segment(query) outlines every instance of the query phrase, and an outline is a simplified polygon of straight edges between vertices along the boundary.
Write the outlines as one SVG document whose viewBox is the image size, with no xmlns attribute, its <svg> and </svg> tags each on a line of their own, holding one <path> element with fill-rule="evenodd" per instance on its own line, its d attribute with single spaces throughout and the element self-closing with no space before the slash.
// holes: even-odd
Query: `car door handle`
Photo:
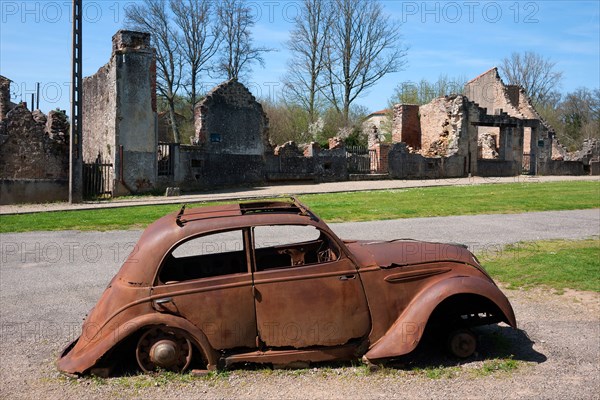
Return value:
<svg viewBox="0 0 600 400">
<path fill-rule="evenodd" d="M 343 275 L 339 277 L 339 280 L 343 281 L 352 280 L 356 278 L 356 276 L 355 274 L 351 274 L 349 275 Z"/>
<path fill-rule="evenodd" d="M 166 298 L 162 298 L 154 300 L 154 304 L 158 306 L 160 306 L 164 304 L 173 302 L 173 301 L 172 297 L 164 297 Z"/>
</svg>

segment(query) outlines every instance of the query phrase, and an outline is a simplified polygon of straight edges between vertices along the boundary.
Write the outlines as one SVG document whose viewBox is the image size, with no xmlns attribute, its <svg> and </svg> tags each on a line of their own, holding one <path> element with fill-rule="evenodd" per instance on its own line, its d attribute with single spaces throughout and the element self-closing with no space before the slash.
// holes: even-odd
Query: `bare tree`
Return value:
<svg viewBox="0 0 600 400">
<path fill-rule="evenodd" d="M 348 121 L 348 117 L 351 104 L 366 90 L 370 88 L 385 75 L 401 70 L 405 63 L 406 49 L 401 46 L 399 24 L 390 20 L 389 16 L 384 13 L 381 3 L 375 0 L 333 0 L 333 7 L 334 19 L 331 31 L 331 40 L 327 49 L 326 73 L 323 77 L 326 81 L 326 88 L 323 93 L 336 109 L 342 114 L 344 121 Z"/>
<path fill-rule="evenodd" d="M 207 0 L 171 0 L 170 6 L 174 16 L 174 22 L 180 29 L 181 53 L 186 67 L 185 74 L 187 79 L 184 86 L 189 97 L 192 122 L 194 117 L 194 110 L 199 98 L 199 88 L 200 74 L 210 68 L 209 63 L 218 51 L 221 37 L 220 32 L 215 23 L 216 12 L 212 9 L 214 2 Z"/>
<path fill-rule="evenodd" d="M 566 95 L 564 100 L 559 106 L 560 119 L 563 125 L 559 127 L 559 137 L 561 141 L 572 149 L 581 148 L 583 140 L 593 138 L 600 138 L 600 89 L 591 90 L 585 87 L 581 87 Z"/>
<path fill-rule="evenodd" d="M 503 58 L 500 68 L 503 75 L 509 84 L 522 86 L 526 92 L 536 106 L 544 103 L 552 91 L 558 88 L 562 78 L 563 73 L 555 70 L 556 62 L 530 51 L 521 54 L 513 52 L 510 57 Z"/>
<path fill-rule="evenodd" d="M 245 72 L 249 72 L 251 63 L 257 62 L 264 68 L 264 59 L 262 55 L 273 50 L 265 47 L 254 47 L 251 30 L 255 24 L 250 8 L 245 5 L 244 0 L 222 0 L 218 12 L 218 16 L 223 35 L 223 40 L 221 48 L 221 58 L 217 70 L 229 79 L 239 79 Z"/>
<path fill-rule="evenodd" d="M 291 98 L 285 100 L 291 100 L 301 105 L 308 112 L 308 123 L 314 123 L 317 117 L 319 91 L 322 90 L 320 76 L 325 66 L 326 49 L 331 28 L 332 14 L 327 7 L 329 3 L 323 0 L 304 0 L 302 4 L 303 10 L 296 18 L 286 47 L 292 52 L 292 57 L 288 64 L 288 73 L 284 79 L 286 92 Z"/>
<path fill-rule="evenodd" d="M 182 61 L 176 33 L 164 1 L 158 0 L 145 0 L 141 3 L 136 3 L 126 8 L 126 22 L 128 26 L 134 29 L 150 33 L 153 45 L 156 49 L 157 71 L 157 88 L 159 92 L 167 101 L 171 124 L 176 142 L 181 141 L 175 113 L 175 100 L 180 87 L 182 71 Z"/>
</svg>

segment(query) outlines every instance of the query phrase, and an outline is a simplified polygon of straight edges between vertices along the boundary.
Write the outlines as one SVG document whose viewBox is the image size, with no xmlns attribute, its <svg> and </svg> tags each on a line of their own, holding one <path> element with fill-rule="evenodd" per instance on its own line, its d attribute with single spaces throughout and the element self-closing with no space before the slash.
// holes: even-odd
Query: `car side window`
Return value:
<svg viewBox="0 0 600 400">
<path fill-rule="evenodd" d="M 243 230 L 234 230 L 206 235 L 193 238 L 182 243 L 172 250 L 165 260 L 159 274 L 159 281 L 165 284 L 231 274 L 244 273 L 248 272 L 244 245 Z"/>
<path fill-rule="evenodd" d="M 257 271 L 279 268 L 284 268 L 330 262 L 338 259 L 340 254 L 339 250 L 333 241 L 325 234 L 313 226 L 287 225 L 276 225 L 272 226 L 258 226 L 254 228 L 253 232 L 256 266 Z"/>
</svg>

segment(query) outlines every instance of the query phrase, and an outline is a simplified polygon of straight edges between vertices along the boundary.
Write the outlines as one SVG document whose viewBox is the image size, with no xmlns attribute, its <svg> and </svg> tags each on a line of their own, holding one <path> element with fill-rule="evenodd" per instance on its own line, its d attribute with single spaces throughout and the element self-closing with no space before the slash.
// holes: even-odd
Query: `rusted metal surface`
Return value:
<svg viewBox="0 0 600 400">
<path fill-rule="evenodd" d="M 454 332 L 473 326 L 503 321 L 516 328 L 514 313 L 507 299 L 464 246 L 403 240 L 387 242 L 342 241 L 307 207 L 294 199 L 290 202 L 261 202 L 179 210 L 156 221 L 146 229 L 136 246 L 85 320 L 80 338 L 66 348 L 58 361 L 58 369 L 69 374 L 82 374 L 109 367 L 116 354 L 134 357 L 143 371 L 151 371 L 157 368 L 180 371 L 194 365 L 191 355 L 200 356 L 195 365 L 201 369 L 214 369 L 219 365 L 227 366 L 239 362 L 256 362 L 277 364 L 331 360 L 364 356 L 365 362 L 407 354 L 415 349 L 427 324 L 436 323 Z M 258 246 L 255 230 L 271 227 L 311 227 L 319 238 L 291 243 Z M 466 332 L 453 339 L 455 353 L 468 356 L 474 347 Z M 214 251 L 190 255 L 180 250 L 187 247 L 211 247 Z M 234 248 L 227 242 L 201 242 L 227 234 L 236 240 Z M 128 342 L 134 349 L 122 349 Z"/>
</svg>

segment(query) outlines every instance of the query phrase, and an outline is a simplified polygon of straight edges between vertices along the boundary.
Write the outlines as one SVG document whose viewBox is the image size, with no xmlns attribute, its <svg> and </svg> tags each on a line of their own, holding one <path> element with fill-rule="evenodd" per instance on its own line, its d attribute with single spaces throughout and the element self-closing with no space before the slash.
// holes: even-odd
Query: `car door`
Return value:
<svg viewBox="0 0 600 400">
<path fill-rule="evenodd" d="M 267 347 L 283 347 L 292 346 L 297 348 L 340 345 L 367 335 L 370 329 L 369 311 L 359 275 L 353 262 L 345 256 L 331 239 L 313 226 L 277 225 L 273 226 L 258 226 L 253 229 L 254 257 L 255 270 L 254 275 L 255 301 L 258 336 Z"/>
<path fill-rule="evenodd" d="M 187 319 L 203 331 L 211 345 L 216 349 L 227 349 L 239 347 L 252 348 L 256 346 L 256 325 L 252 284 L 252 276 L 249 269 L 247 244 L 248 236 L 243 229 L 210 234 L 190 239 L 177 247 L 166 256 L 159 271 L 156 284 L 152 289 L 152 296 L 163 295 L 153 302 L 153 307 L 159 312 L 171 313 Z"/>
</svg>

